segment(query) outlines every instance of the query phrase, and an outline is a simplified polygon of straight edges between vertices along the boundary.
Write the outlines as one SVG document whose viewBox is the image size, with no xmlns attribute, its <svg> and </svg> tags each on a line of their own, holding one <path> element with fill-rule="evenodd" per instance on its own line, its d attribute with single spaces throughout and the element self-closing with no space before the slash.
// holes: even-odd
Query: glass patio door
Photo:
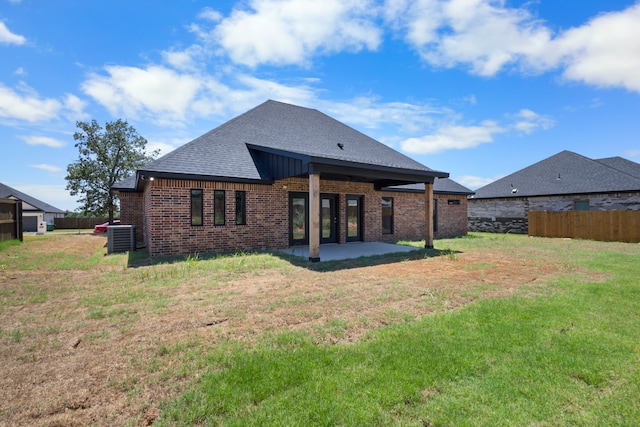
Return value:
<svg viewBox="0 0 640 427">
<path fill-rule="evenodd" d="M 347 227 L 347 234 L 346 238 L 347 242 L 354 241 L 363 241 L 362 224 L 362 196 L 353 196 L 348 195 L 346 199 L 347 207 L 346 211 Z"/>
<path fill-rule="evenodd" d="M 331 195 L 323 194 L 320 201 L 321 207 L 320 217 L 321 221 L 321 230 L 320 243 L 337 243 L 337 225 L 338 221 L 337 210 L 337 202 L 338 198 L 337 195 Z"/>
<path fill-rule="evenodd" d="M 290 246 L 303 245 L 309 245 L 308 232 L 308 194 L 304 193 L 291 193 L 289 196 L 289 234 Z"/>
</svg>

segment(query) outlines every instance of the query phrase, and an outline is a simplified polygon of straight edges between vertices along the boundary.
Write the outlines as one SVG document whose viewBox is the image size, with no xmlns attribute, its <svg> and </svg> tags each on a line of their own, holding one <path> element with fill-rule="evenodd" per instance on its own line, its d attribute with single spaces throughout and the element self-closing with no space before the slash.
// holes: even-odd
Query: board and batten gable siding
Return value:
<svg viewBox="0 0 640 427">
<path fill-rule="evenodd" d="M 575 202 L 589 201 L 589 210 L 603 211 L 608 210 L 640 210 L 640 192 L 623 193 L 586 194 L 554 196 L 540 196 L 520 198 L 485 199 L 470 199 L 468 209 L 469 231 L 503 233 L 528 234 L 528 211 L 552 211 L 557 212 L 574 210 Z"/>
</svg>

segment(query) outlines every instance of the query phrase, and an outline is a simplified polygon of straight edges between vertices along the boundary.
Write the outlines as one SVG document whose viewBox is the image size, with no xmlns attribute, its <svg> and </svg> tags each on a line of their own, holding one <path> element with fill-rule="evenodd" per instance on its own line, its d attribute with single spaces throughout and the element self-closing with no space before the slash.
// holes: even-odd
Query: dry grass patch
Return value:
<svg viewBox="0 0 640 427">
<path fill-rule="evenodd" d="M 157 418 L 159 402 L 175 394 L 206 368 L 202 355 L 213 347 L 239 341 L 249 345 L 269 332 L 305 331 L 318 343 L 353 342 L 372 329 L 456 308 L 480 298 L 499 297 L 543 286 L 549 277 L 566 271 L 566 264 L 545 261 L 508 250 L 470 248 L 453 256 L 444 256 L 358 267 L 342 263 L 340 269 L 318 271 L 266 254 L 207 259 L 192 258 L 178 262 L 129 268 L 127 255 L 105 256 L 105 238 L 91 235 L 56 235 L 25 239 L 25 244 L 0 251 L 0 362 L 5 373 L 0 380 L 0 425 L 149 425 Z"/>
</svg>

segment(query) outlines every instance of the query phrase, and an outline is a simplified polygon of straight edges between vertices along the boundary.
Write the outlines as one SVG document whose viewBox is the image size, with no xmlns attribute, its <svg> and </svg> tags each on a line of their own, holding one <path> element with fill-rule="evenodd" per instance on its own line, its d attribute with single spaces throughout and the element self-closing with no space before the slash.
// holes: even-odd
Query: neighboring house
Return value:
<svg viewBox="0 0 640 427">
<path fill-rule="evenodd" d="M 428 247 L 433 245 L 434 179 L 448 177 L 448 173 L 433 170 L 316 110 L 273 101 L 267 101 L 141 168 L 135 175 L 115 185 L 112 190 L 119 193 L 122 224 L 135 224 L 137 239 L 146 245 L 151 256 L 246 250 L 281 249 L 296 245 L 309 245 L 310 260 L 320 260 L 320 244 L 359 241 L 381 241 L 392 242 L 402 239 L 424 239 Z M 415 183 L 423 184 L 421 191 L 391 187 Z M 453 193 L 450 200 L 465 199 L 466 195 Z"/>
<path fill-rule="evenodd" d="M 22 203 L 23 227 L 23 231 L 28 232 L 35 232 L 38 228 L 38 223 L 44 222 L 49 225 L 54 225 L 54 218 L 64 218 L 65 212 L 45 202 L 39 200 L 26 194 L 0 183 L 0 198 L 6 198 L 16 200 L 20 200 Z"/>
<path fill-rule="evenodd" d="M 569 151 L 563 151 L 557 154 L 478 189 L 469 201 L 469 231 L 528 233 L 528 211 L 608 210 L 640 210 L 640 164 L 618 157 L 594 160 Z"/>
</svg>

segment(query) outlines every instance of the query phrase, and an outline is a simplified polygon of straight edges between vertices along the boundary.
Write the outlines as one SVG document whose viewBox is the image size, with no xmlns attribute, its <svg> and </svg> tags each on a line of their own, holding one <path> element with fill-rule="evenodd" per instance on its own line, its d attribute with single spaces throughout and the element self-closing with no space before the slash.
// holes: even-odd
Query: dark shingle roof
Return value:
<svg viewBox="0 0 640 427">
<path fill-rule="evenodd" d="M 475 193 L 473 191 L 453 180 L 449 178 L 437 178 L 434 182 L 434 193 L 445 194 L 451 194 L 470 195 Z M 396 186 L 385 187 L 385 190 L 394 191 L 407 191 L 424 192 L 425 187 L 423 183 L 414 183 L 416 184 L 411 184 Z"/>
<path fill-rule="evenodd" d="M 474 198 L 478 199 L 487 198 L 500 198 L 548 195 L 580 194 L 614 192 L 640 191 L 640 177 L 631 175 L 609 165 L 613 164 L 625 164 L 627 169 L 636 169 L 623 161 L 604 159 L 599 161 L 568 151 L 564 151 L 500 179 L 476 190 Z"/>
<path fill-rule="evenodd" d="M 620 157 L 613 157 L 609 158 L 597 159 L 596 161 L 603 164 L 616 169 L 627 174 L 635 177 L 640 179 L 640 164 Z"/>
<path fill-rule="evenodd" d="M 47 203 L 30 196 L 6 185 L 0 183 L 0 198 L 8 198 L 12 197 L 20 200 L 29 204 L 33 206 L 37 209 L 42 211 L 46 213 L 63 213 L 65 212 Z"/>
<path fill-rule="evenodd" d="M 148 174 L 156 173 L 185 175 L 207 179 L 224 179 L 267 181 L 272 179 L 269 170 L 263 167 L 252 156 L 251 150 L 263 150 L 267 152 L 306 159 L 310 162 L 329 162 L 333 164 L 388 168 L 430 176 L 447 177 L 446 173 L 435 171 L 340 122 L 316 110 L 269 100 L 141 168 L 139 173 Z M 126 180 L 117 184 L 113 189 L 126 189 L 136 182 Z"/>
</svg>

